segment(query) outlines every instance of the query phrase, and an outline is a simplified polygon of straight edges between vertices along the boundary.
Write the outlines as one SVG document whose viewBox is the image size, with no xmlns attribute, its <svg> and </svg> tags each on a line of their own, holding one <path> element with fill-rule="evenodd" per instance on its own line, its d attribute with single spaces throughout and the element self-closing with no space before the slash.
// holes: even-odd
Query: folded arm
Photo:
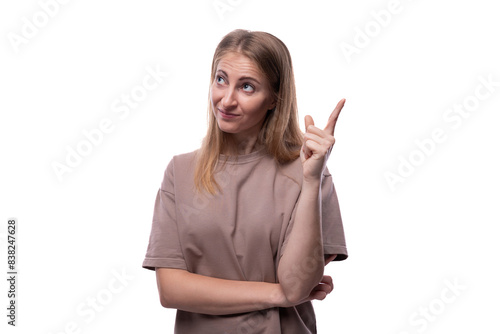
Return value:
<svg viewBox="0 0 500 334">
<path fill-rule="evenodd" d="M 274 307 L 289 307 L 314 299 L 322 300 L 334 289 L 331 277 L 325 276 L 315 288 L 311 290 L 309 296 L 294 304 L 290 303 L 286 297 L 280 284 L 275 283 L 229 280 L 210 277 L 192 273 L 185 270 L 166 268 L 156 268 L 156 276 L 161 306 L 168 308 L 173 308 L 196 313 L 215 315 L 223 315 L 256 311 Z M 325 263 L 331 262 L 336 255 L 326 258 Z"/>
<path fill-rule="evenodd" d="M 185 270 L 165 268 L 156 268 L 156 275 L 161 305 L 167 308 L 173 308 L 191 312 L 215 315 L 219 315 L 239 313 L 255 311 L 273 307 L 283 305 L 285 301 L 279 284 L 274 283 L 228 280 L 210 277 L 191 273 Z"/>
</svg>

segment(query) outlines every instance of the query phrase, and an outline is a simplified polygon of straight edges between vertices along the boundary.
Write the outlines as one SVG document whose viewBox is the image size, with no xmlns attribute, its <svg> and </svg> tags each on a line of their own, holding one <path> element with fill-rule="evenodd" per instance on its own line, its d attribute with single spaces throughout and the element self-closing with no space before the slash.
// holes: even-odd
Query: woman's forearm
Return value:
<svg viewBox="0 0 500 334">
<path fill-rule="evenodd" d="M 255 311 L 284 305 L 286 301 L 280 285 L 275 283 L 244 281 L 228 280 L 210 277 L 191 273 L 184 270 L 165 268 L 156 268 L 157 281 L 161 304 L 165 307 L 178 309 L 191 312 L 215 315 L 220 315 L 231 314 Z"/>
<path fill-rule="evenodd" d="M 301 194 L 297 204 L 294 224 L 289 236 L 288 244 L 279 262 L 278 271 L 278 279 L 282 288 L 286 298 L 292 303 L 304 299 L 323 277 L 325 261 L 323 252 L 322 231 L 320 216 L 321 195 L 320 190 L 321 180 L 305 182 L 303 182 L 302 187 Z"/>
</svg>

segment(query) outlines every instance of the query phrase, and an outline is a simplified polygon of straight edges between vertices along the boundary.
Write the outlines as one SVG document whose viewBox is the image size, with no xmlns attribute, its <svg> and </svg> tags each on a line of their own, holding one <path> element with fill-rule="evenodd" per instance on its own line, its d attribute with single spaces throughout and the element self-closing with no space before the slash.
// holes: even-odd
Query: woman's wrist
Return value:
<svg viewBox="0 0 500 334">
<path fill-rule="evenodd" d="M 317 200 L 319 196 L 319 192 L 321 187 L 321 177 L 319 178 L 308 179 L 304 178 L 303 180 L 301 188 L 301 196 L 304 197 L 309 198 L 312 200 Z"/>
<path fill-rule="evenodd" d="M 305 178 L 304 176 L 302 184 L 302 188 L 307 187 L 316 188 L 320 186 L 321 184 L 322 176 L 318 176 L 320 177 Z"/>
</svg>

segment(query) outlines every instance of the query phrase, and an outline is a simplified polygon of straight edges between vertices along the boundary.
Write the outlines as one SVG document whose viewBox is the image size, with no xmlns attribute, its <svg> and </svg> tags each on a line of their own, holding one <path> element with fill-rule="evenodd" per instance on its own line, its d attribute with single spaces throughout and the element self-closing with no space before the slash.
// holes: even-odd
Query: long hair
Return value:
<svg viewBox="0 0 500 334">
<path fill-rule="evenodd" d="M 280 164 L 292 161 L 299 157 L 303 137 L 299 127 L 295 83 L 291 58 L 288 50 L 283 42 L 271 34 L 264 32 L 255 32 L 239 29 L 231 32 L 224 37 L 218 45 L 215 51 L 212 63 L 210 85 L 214 82 L 218 63 L 225 55 L 231 52 L 237 52 L 253 60 L 269 81 L 276 104 L 274 109 L 267 111 L 257 142 L 264 145 L 268 152 Z M 209 94 L 208 113 L 208 129 L 197 156 L 195 171 L 195 185 L 198 191 L 205 190 L 212 195 L 221 190 L 214 178 L 214 172 L 219 161 L 219 157 L 228 141 L 228 134 L 219 129 Z"/>
</svg>

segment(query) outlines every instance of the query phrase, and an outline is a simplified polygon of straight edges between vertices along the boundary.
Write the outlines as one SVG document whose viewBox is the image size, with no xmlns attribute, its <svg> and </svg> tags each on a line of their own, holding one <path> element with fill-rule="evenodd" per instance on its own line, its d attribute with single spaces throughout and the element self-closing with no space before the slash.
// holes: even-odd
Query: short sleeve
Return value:
<svg viewBox="0 0 500 334">
<path fill-rule="evenodd" d="M 327 168 L 324 169 L 321 190 L 322 202 L 321 200 L 322 220 L 323 248 L 325 255 L 330 255 L 337 254 L 335 261 L 345 260 L 348 256 L 343 226 L 338 199 L 332 179 L 332 177 Z M 280 256 L 282 256 L 287 244 L 289 235 L 293 227 L 298 201 L 294 207 L 285 236 Z"/>
<path fill-rule="evenodd" d="M 322 225 L 324 254 L 327 255 L 338 254 L 334 260 L 335 261 L 345 260 L 348 256 L 343 226 L 337 194 L 332 179 L 332 177 L 327 168 L 324 170 L 324 176 L 322 184 Z"/>
<path fill-rule="evenodd" d="M 155 270 L 155 267 L 165 267 L 186 270 L 186 264 L 183 255 L 179 239 L 176 217 L 176 212 L 174 186 L 174 164 L 172 159 L 168 165 L 164 174 L 164 178 L 160 188 L 157 193 L 154 208 L 152 224 L 148 247 L 142 267 L 151 270 Z"/>
</svg>

